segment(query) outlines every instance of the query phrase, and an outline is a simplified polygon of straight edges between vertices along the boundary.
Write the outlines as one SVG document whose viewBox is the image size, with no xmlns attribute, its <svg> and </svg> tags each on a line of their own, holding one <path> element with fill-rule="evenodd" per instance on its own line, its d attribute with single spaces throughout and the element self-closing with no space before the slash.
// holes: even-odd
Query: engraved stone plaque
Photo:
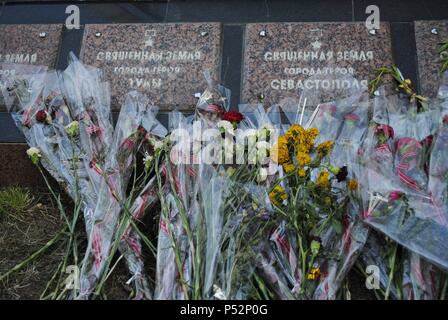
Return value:
<svg viewBox="0 0 448 320">
<path fill-rule="evenodd" d="M 107 80 L 111 83 L 113 109 L 118 109 L 129 91 L 137 90 L 146 94 L 163 110 L 171 110 L 175 108 L 182 110 L 191 110 L 195 105 L 197 101 L 194 94 L 206 90 L 207 82 L 203 72 L 209 72 L 212 80 L 219 81 L 221 57 L 221 40 L 222 28 L 220 23 L 163 23 L 158 24 L 98 24 L 86 25 L 84 33 L 81 55 L 83 62 L 103 69 Z"/>
<path fill-rule="evenodd" d="M 302 92 L 318 92 L 322 100 L 332 100 L 357 91 L 367 89 L 369 80 L 374 77 L 376 68 L 383 66 L 389 66 L 393 63 L 389 24 L 381 23 L 379 30 L 369 31 L 363 22 L 331 23 L 322 23 L 256 23 L 247 25 L 245 35 L 245 47 L 242 86 L 242 102 L 247 103 L 257 103 L 262 97 L 265 106 L 277 103 L 283 98 L 290 97 L 297 97 Z"/>
<path fill-rule="evenodd" d="M 417 54 L 420 90 L 421 94 L 430 97 L 436 97 L 439 86 L 441 77 L 440 71 L 442 66 L 442 60 L 438 50 L 441 42 L 448 40 L 448 20 L 443 21 L 417 21 L 414 23 Z"/>
<path fill-rule="evenodd" d="M 57 58 L 62 32 L 62 25 L 50 24 L 52 25 L 31 25 L 16 24 L 12 25 L 0 25 L 0 63 L 25 64 L 43 66 L 50 68 L 56 67 Z M 5 76 L 12 75 L 17 71 L 8 67 L 0 68 L 0 76 Z M 5 111 L 3 104 L 3 97 L 0 93 L 0 111 Z M 0 83 L 3 87 L 5 83 Z"/>
</svg>

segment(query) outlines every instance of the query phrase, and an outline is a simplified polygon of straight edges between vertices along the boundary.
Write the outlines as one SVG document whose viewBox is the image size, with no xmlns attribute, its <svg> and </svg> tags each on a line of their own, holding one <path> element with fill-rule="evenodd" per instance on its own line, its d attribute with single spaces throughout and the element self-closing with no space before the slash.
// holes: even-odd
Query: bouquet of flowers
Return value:
<svg viewBox="0 0 448 320">
<path fill-rule="evenodd" d="M 284 135 L 279 136 L 271 151 L 271 158 L 277 163 L 283 167 L 285 174 L 271 184 L 269 196 L 279 221 L 278 227 L 274 229 L 270 238 L 272 245 L 267 251 L 261 261 L 262 275 L 267 284 L 275 293 L 277 297 L 285 299 L 296 298 L 312 298 L 321 279 L 327 277 L 329 272 L 335 271 L 331 265 L 331 261 L 334 250 L 331 246 L 332 237 L 341 237 L 344 231 L 343 227 L 344 215 L 347 209 L 349 194 L 357 189 L 358 185 L 357 180 L 348 180 L 345 187 L 341 189 L 333 187 L 337 180 L 342 181 L 347 179 L 347 170 L 331 165 L 329 158 L 335 142 L 329 140 L 316 145 L 315 141 L 318 137 L 320 131 L 315 128 L 306 129 L 297 124 L 293 124 Z M 324 295 L 332 296 L 333 292 L 328 292 L 330 280 L 324 287 Z M 312 171 L 317 171 L 317 177 L 314 181 L 311 177 Z"/>
<path fill-rule="evenodd" d="M 17 103 L 10 106 L 12 116 L 23 133 L 30 147 L 27 153 L 36 165 L 41 165 L 60 183 L 75 202 L 75 212 L 71 220 L 60 206 L 71 234 L 67 246 L 67 253 L 73 252 L 73 262 L 77 264 L 78 245 L 75 240 L 75 229 L 78 219 L 78 213 L 83 211 L 87 234 L 97 239 L 91 243 L 97 246 L 96 252 L 97 261 L 101 256 L 100 243 L 101 231 L 94 227 L 94 216 L 97 209 L 99 199 L 109 197 L 109 204 L 121 210 L 120 206 L 112 203 L 118 199 L 122 200 L 119 193 L 126 189 L 126 184 L 133 166 L 133 157 L 143 135 L 143 127 L 136 127 L 135 123 L 143 122 L 147 127 L 153 129 L 155 116 L 154 112 L 148 117 L 146 111 L 137 113 L 132 108 L 136 106 L 135 102 L 128 102 L 129 108 L 125 108 L 119 119 L 115 137 L 114 137 L 110 118 L 109 91 L 107 83 L 103 82 L 101 72 L 97 69 L 84 66 L 73 57 L 68 69 L 60 73 L 52 72 L 32 74 L 18 74 L 15 79 L 10 80 L 9 89 L 17 98 Z M 58 272 L 64 273 L 69 260 L 68 253 Z M 133 252 L 132 247 L 124 245 L 120 249 L 126 252 Z M 61 276 L 54 292 L 59 292 Z M 129 263 L 131 257 L 128 253 L 127 258 Z M 55 197 L 59 200 L 59 196 L 54 192 Z M 59 293 L 51 296 L 59 296 Z"/>
<path fill-rule="evenodd" d="M 445 213 L 432 196 L 427 192 L 428 180 L 428 171 L 430 171 L 430 154 L 433 147 L 433 137 L 436 133 L 435 110 L 430 110 L 415 114 L 412 110 L 404 114 L 400 112 L 396 114 L 390 112 L 385 120 L 388 124 L 374 124 L 366 144 L 368 152 L 362 161 L 368 176 L 368 182 L 367 191 L 370 195 L 369 208 L 363 215 L 365 222 L 384 233 L 388 238 L 384 240 L 388 249 L 376 253 L 380 257 L 387 253 L 383 269 L 388 270 L 388 283 L 385 287 L 385 299 L 392 293 L 397 298 L 407 298 L 422 299 L 439 297 L 436 289 L 435 276 L 429 276 L 436 269 L 420 257 L 422 256 L 440 265 L 440 259 L 444 259 L 443 247 L 438 247 L 446 232 Z M 435 232 L 442 237 L 434 242 L 429 235 Z M 405 246 L 409 251 L 402 248 L 398 244 Z M 437 243 L 436 247 L 428 244 Z"/>
</svg>

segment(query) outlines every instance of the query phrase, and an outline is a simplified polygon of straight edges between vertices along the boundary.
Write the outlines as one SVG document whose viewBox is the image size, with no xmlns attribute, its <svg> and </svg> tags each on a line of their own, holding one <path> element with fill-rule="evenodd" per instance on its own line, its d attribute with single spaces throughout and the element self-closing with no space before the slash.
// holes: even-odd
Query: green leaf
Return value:
<svg viewBox="0 0 448 320">
<path fill-rule="evenodd" d="M 337 233 L 340 234 L 342 233 L 342 226 L 341 222 L 335 219 L 332 219 L 332 226 Z"/>
</svg>

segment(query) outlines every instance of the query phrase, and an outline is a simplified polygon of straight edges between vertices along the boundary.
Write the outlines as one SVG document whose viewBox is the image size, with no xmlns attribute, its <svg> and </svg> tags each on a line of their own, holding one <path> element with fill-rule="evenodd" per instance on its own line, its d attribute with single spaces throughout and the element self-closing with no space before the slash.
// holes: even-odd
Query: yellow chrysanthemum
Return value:
<svg viewBox="0 0 448 320">
<path fill-rule="evenodd" d="M 352 191 L 357 189 L 358 187 L 358 181 L 354 179 L 350 179 L 352 180 L 348 180 L 347 185 L 347 187 L 350 189 L 348 190 L 352 190 Z"/>
<path fill-rule="evenodd" d="M 310 153 L 310 152 L 314 145 L 314 141 L 308 140 L 309 139 L 305 139 L 298 141 L 295 147 L 297 152 Z"/>
<path fill-rule="evenodd" d="M 328 188 L 329 186 L 329 172 L 327 171 L 321 171 L 318 176 L 316 184 L 316 186 L 323 188 Z"/>
<path fill-rule="evenodd" d="M 290 140 L 297 142 L 300 137 L 304 136 L 305 132 L 305 129 L 299 125 L 297 124 L 293 124 L 288 130 L 285 136 Z"/>
<path fill-rule="evenodd" d="M 301 177 L 305 177 L 306 175 L 306 171 L 303 169 L 299 169 L 298 172 L 298 176 Z"/>
<path fill-rule="evenodd" d="M 307 276 L 307 279 L 310 280 L 318 280 L 320 278 L 321 272 L 319 267 L 312 267 Z"/>
<path fill-rule="evenodd" d="M 277 143 L 275 143 L 272 147 L 270 151 L 271 159 L 275 162 L 279 164 L 281 164 L 289 162 L 289 159 L 288 142 L 286 138 L 287 137 L 281 136 L 278 139 Z"/>
<path fill-rule="evenodd" d="M 317 151 L 318 155 L 322 157 L 326 155 L 332 150 L 334 143 L 333 141 L 327 141 L 323 142 L 317 146 Z"/>
<path fill-rule="evenodd" d="M 278 185 L 269 193 L 269 197 L 272 203 L 278 206 L 284 201 L 282 200 L 286 200 L 288 196 L 287 195 L 284 189 L 279 185 Z"/>
<path fill-rule="evenodd" d="M 282 165 L 285 172 L 285 173 L 289 173 L 293 172 L 295 168 L 294 164 L 290 163 L 285 163 Z"/>
<path fill-rule="evenodd" d="M 318 136 L 320 132 L 319 131 L 317 128 L 311 128 L 306 131 L 306 132 L 308 139 L 313 140 Z"/>
<path fill-rule="evenodd" d="M 308 165 L 311 161 L 311 158 L 309 154 L 305 152 L 300 152 L 300 150 L 297 154 L 297 160 L 299 165 L 303 167 L 304 166 Z"/>
</svg>

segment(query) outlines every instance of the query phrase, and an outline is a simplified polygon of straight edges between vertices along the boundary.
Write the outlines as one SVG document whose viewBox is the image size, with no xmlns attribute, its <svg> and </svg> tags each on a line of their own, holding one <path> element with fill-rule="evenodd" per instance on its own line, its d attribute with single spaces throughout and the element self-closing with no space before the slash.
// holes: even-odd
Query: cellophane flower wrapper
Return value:
<svg viewBox="0 0 448 320">
<path fill-rule="evenodd" d="M 87 233 L 90 234 L 93 214 L 97 200 L 101 182 L 103 178 L 101 170 L 104 166 L 106 156 L 112 140 L 113 129 L 111 125 L 109 99 L 110 94 L 108 84 L 103 82 L 101 72 L 97 69 L 82 65 L 76 58 L 72 57 L 72 60 L 65 71 L 58 73 L 40 73 L 37 78 L 31 77 L 26 83 L 36 84 L 37 90 L 27 90 L 32 96 L 35 92 L 41 92 L 38 105 L 34 104 L 25 107 L 28 111 L 12 115 L 20 118 L 20 114 L 29 115 L 23 120 L 33 124 L 37 112 L 43 110 L 52 117 L 52 121 L 41 128 L 35 126 L 31 131 L 25 126 L 29 141 L 31 134 L 34 141 L 49 142 L 51 132 L 53 145 L 50 149 L 43 142 L 38 146 L 44 155 L 42 164 L 59 182 L 63 184 L 71 197 L 76 201 L 81 197 L 83 204 L 83 209 Z M 66 126 L 76 121 L 79 125 L 79 135 L 69 138 L 66 133 Z M 120 250 L 127 252 L 131 247 L 121 246 Z M 60 163 L 55 170 L 49 163 L 54 165 Z M 45 161 L 49 157 L 52 161 Z"/>
<path fill-rule="evenodd" d="M 212 123 L 217 121 L 222 113 L 230 109 L 230 101 L 231 93 L 229 89 L 221 85 L 215 83 L 211 77 L 209 72 L 207 71 L 203 73 L 207 83 L 207 88 L 200 95 L 198 101 L 196 105 L 196 112 L 203 116 L 203 117 L 206 122 L 210 121 Z"/>
<path fill-rule="evenodd" d="M 128 282 L 133 282 L 135 289 L 135 299 L 152 298 L 152 294 L 149 284 L 148 277 L 145 271 L 141 240 L 140 236 L 132 226 L 128 225 L 119 244 L 120 251 L 124 255 L 129 270 L 132 276 Z M 163 140 L 167 133 L 166 129 L 156 118 L 157 110 L 154 108 L 145 115 L 139 128 L 143 132 L 144 136 L 142 144 L 142 149 L 145 157 L 150 157 L 152 158 L 151 162 L 158 161 L 157 155 L 160 151 L 158 145 L 163 144 Z M 149 171 L 144 175 L 147 181 L 135 199 L 130 199 L 129 212 L 135 222 L 140 221 L 144 216 L 148 209 L 152 207 L 158 199 L 156 189 L 157 185 L 156 177 L 153 175 L 148 177 Z M 149 170 L 148 165 L 148 163 L 144 162 L 145 167 L 144 170 Z M 155 165 L 149 164 L 152 168 Z M 147 158 L 144 161 L 149 161 Z"/>
<path fill-rule="evenodd" d="M 327 233 L 322 238 L 322 245 L 331 253 L 329 258 L 324 261 L 321 268 L 325 276 L 320 278 L 313 295 L 313 299 L 324 300 L 335 299 L 339 289 L 351 268 L 352 268 L 363 248 L 369 233 L 368 227 L 363 222 L 360 215 L 365 205 L 365 200 L 359 190 L 353 192 L 343 216 L 342 231 L 342 235 L 338 234 L 332 229 L 328 229 Z M 331 163 L 336 166 L 341 167 L 345 166 L 349 168 L 349 177 L 358 181 L 362 187 L 364 179 L 362 169 L 358 161 L 358 155 L 361 151 L 362 143 L 367 130 L 368 108 L 368 103 L 362 103 L 352 110 L 345 113 L 342 127 L 331 155 Z M 343 188 L 342 183 L 334 182 L 339 186 Z"/>
<path fill-rule="evenodd" d="M 241 128 L 249 129 L 260 130 L 264 128 L 269 129 L 277 129 L 282 124 L 280 110 L 278 105 L 274 105 L 266 109 L 264 107 L 262 104 L 240 104 L 238 107 L 240 112 L 244 115 L 244 119 L 241 124 Z"/>
<path fill-rule="evenodd" d="M 443 288 L 443 283 L 444 277 L 442 272 L 433 264 L 424 259 L 419 255 L 410 251 L 407 251 L 408 255 L 404 263 L 404 274 L 403 289 L 403 298 L 409 300 L 435 300 L 440 299 Z"/>
<path fill-rule="evenodd" d="M 55 72 L 49 72 L 36 75 L 22 76 L 14 82 L 20 85 L 16 89 L 20 96 L 25 89 L 28 93 L 26 99 L 19 99 L 22 101 L 11 114 L 17 125 L 22 131 L 29 145 L 40 149 L 43 156 L 42 165 L 57 181 L 63 185 L 70 196 L 76 201 L 81 200 L 85 209 L 84 214 L 88 212 L 87 208 L 95 204 L 95 192 L 83 166 L 84 147 L 77 136 L 68 136 L 67 128 L 74 120 L 65 99 L 59 75 Z M 86 225 L 88 220 L 86 215 Z"/>
<path fill-rule="evenodd" d="M 337 166 L 342 167 L 357 161 L 358 157 L 358 154 L 362 152 L 361 147 L 367 134 L 368 122 L 368 110 L 369 106 L 367 102 L 360 102 L 352 108 L 348 109 L 342 114 L 343 120 L 338 134 L 332 139 L 336 142 L 331 155 L 332 164 Z"/>
<path fill-rule="evenodd" d="M 21 117 L 26 128 L 34 123 L 38 112 L 47 114 L 51 121 L 45 121 L 40 130 L 33 129 L 34 135 L 42 138 L 44 134 L 48 139 L 42 141 L 49 141 L 50 134 L 58 132 L 58 137 L 53 134 L 53 150 L 56 146 L 55 140 L 59 139 L 57 145 L 59 150 L 50 157 L 53 165 L 58 164 L 56 170 L 52 169 L 47 161 L 42 161 L 44 167 L 60 182 L 66 185 L 69 193 L 75 201 L 80 196 L 75 193 L 82 194 L 87 231 L 90 225 L 89 216 L 92 212 L 96 203 L 97 187 L 94 179 L 88 177 L 89 168 L 87 159 L 91 159 L 89 152 L 91 148 L 82 137 L 83 130 L 81 125 L 80 135 L 75 134 L 70 140 L 66 133 L 68 125 L 80 120 L 83 110 L 89 108 L 93 118 L 101 120 L 103 135 L 110 136 L 112 131 L 108 117 L 109 107 L 107 101 L 99 105 L 97 97 L 109 97 L 109 91 L 100 83 L 96 74 L 100 72 L 92 67 L 89 71 L 78 60 L 74 59 L 66 70 L 60 73 L 52 72 L 42 73 L 23 79 L 22 83 L 29 83 L 28 100 L 36 102 L 24 105 L 20 114 L 13 112 L 13 117 Z M 73 162 L 76 155 L 76 175 L 70 173 L 70 169 L 66 170 L 63 166 Z M 49 155 L 47 146 L 42 146 L 44 154 Z M 75 96 L 70 94 L 74 87 L 79 95 Z M 97 143 L 99 145 L 108 145 L 110 141 Z M 29 137 L 30 130 L 26 129 L 24 133 Z M 86 169 L 81 168 L 84 162 Z M 81 93 L 85 97 L 80 97 Z M 63 178 L 63 182 L 58 176 Z M 88 98 L 92 101 L 87 102 Z M 104 112 L 105 116 L 101 117 Z M 78 183 L 77 187 L 74 182 Z"/>
<path fill-rule="evenodd" d="M 361 99 L 363 98 L 362 92 L 358 92 L 350 96 L 332 101 L 319 104 L 314 110 L 307 120 L 303 122 L 304 127 L 311 127 L 319 129 L 319 134 L 315 141 L 316 145 L 329 140 L 333 141 L 341 147 L 344 142 L 343 139 L 348 139 L 349 132 L 351 131 L 355 134 L 359 134 L 362 136 L 354 137 L 354 141 L 358 141 L 363 138 L 365 124 L 366 122 L 367 103 Z M 342 133 L 342 137 L 338 136 Z"/>
<path fill-rule="evenodd" d="M 35 73 L 28 74 L 26 69 L 22 69 L 20 65 L 13 65 L 16 70 L 20 70 L 15 75 L 7 78 L 1 78 L 5 84 L 2 91 L 6 105 L 17 127 L 24 135 L 28 145 L 31 147 L 39 147 L 38 142 L 45 143 L 46 140 L 41 141 L 37 140 L 34 132 L 40 132 L 38 139 L 44 134 L 42 132 L 43 128 L 33 128 L 34 125 L 41 126 L 41 124 L 36 121 L 35 117 L 39 107 L 44 105 L 42 101 L 44 82 L 48 74 L 40 68 L 34 69 Z M 56 159 L 56 162 L 51 162 L 55 156 L 55 152 L 47 153 L 50 150 L 46 147 L 43 148 L 41 163 L 43 167 L 47 169 L 54 178 L 59 182 L 63 182 L 63 173 L 58 170 L 60 167 L 60 161 Z"/>
<path fill-rule="evenodd" d="M 114 141 L 110 148 L 104 167 L 100 169 L 103 177 L 93 218 L 93 226 L 89 236 L 89 242 L 80 275 L 80 290 L 79 299 L 85 299 L 92 293 L 100 277 L 108 260 L 112 241 L 116 235 L 118 219 L 126 201 L 126 189 L 135 164 L 135 155 L 144 138 L 141 128 L 148 132 L 153 125 L 153 118 L 158 109 L 144 96 L 134 91 L 128 94 L 122 107 L 114 133 Z"/>
<path fill-rule="evenodd" d="M 299 266 L 299 262 L 296 254 L 297 246 L 294 235 L 289 233 L 286 227 L 286 222 L 282 221 L 274 230 L 269 237 L 269 245 L 264 248 L 260 255 L 258 267 L 259 267 L 263 276 L 275 293 L 276 297 L 282 300 L 292 300 L 298 298 L 300 285 L 303 280 L 304 276 L 301 271 Z"/>
<path fill-rule="evenodd" d="M 250 182 L 248 183 L 241 183 L 231 179 L 230 189 L 227 193 L 225 205 L 223 212 L 223 219 L 222 238 L 219 250 L 217 270 L 214 283 L 215 293 L 217 299 L 216 289 L 223 293 L 225 299 L 248 299 L 251 288 L 251 282 L 259 256 L 259 252 L 264 246 L 263 241 L 268 234 L 266 229 L 272 216 L 272 208 L 265 188 Z"/>
<path fill-rule="evenodd" d="M 20 112 L 25 102 L 29 100 L 31 91 L 22 91 L 20 96 L 16 95 L 20 92 L 13 90 L 14 87 L 19 86 L 33 87 L 33 84 L 28 81 L 35 81 L 35 85 L 42 86 L 42 78 L 45 77 L 48 67 L 44 66 L 35 65 L 13 64 L 15 63 L 2 62 L 0 65 L 0 91 L 2 95 L 1 100 L 6 107 L 7 111 L 12 112 Z"/>
<path fill-rule="evenodd" d="M 363 271 L 369 266 L 374 266 L 378 267 L 379 272 L 377 280 L 379 281 L 380 288 L 384 290 L 389 286 L 390 293 L 390 297 L 397 300 L 400 296 L 399 291 L 401 290 L 393 283 L 389 284 L 390 276 L 390 271 L 387 264 L 388 258 L 384 253 L 386 252 L 386 244 L 383 236 L 376 233 L 376 231 L 370 231 L 368 238 L 359 257 L 358 261 L 359 261 Z"/>
<path fill-rule="evenodd" d="M 442 79 L 441 79 L 439 88 L 437 98 L 442 99 L 440 100 L 447 101 L 448 99 L 448 71 L 445 71 L 443 74 Z"/>
<path fill-rule="evenodd" d="M 72 55 L 69 66 L 61 74 L 62 83 L 65 97 L 68 102 L 71 115 L 79 122 L 79 138 L 84 150 L 84 165 L 95 190 L 95 194 L 98 194 L 101 185 L 102 177 L 98 169 L 104 167 L 106 158 L 113 141 L 113 129 L 110 111 L 110 93 L 109 84 L 103 80 L 103 76 L 101 70 L 84 65 Z"/>
<path fill-rule="evenodd" d="M 380 200 L 372 213 L 368 212 L 365 221 L 405 247 L 444 268 L 448 267 L 445 244 L 447 235 L 446 220 L 446 212 L 427 191 L 428 177 L 424 166 L 428 159 L 424 156 L 428 151 L 427 144 L 432 144 L 425 137 L 435 135 L 434 116 L 434 110 L 424 113 L 407 115 L 403 118 L 402 113 L 394 114 L 389 114 L 389 125 L 393 130 L 394 134 L 393 175 L 378 174 L 375 170 L 367 169 L 370 173 L 370 177 L 376 176 L 377 180 L 369 181 L 371 194 L 377 194 L 376 198 Z M 400 202 L 406 202 L 405 208 Z M 390 174 L 390 168 L 387 173 Z"/>
<path fill-rule="evenodd" d="M 195 142 L 190 139 L 192 134 L 186 137 L 175 134 L 175 130 L 185 130 L 184 132 L 192 133 L 192 126 L 191 119 L 187 119 L 179 112 L 173 112 L 169 118 L 169 126 L 172 133 L 170 140 L 175 144 L 171 148 L 162 171 L 166 181 L 162 194 L 166 198 L 167 210 L 161 213 L 159 225 L 157 256 L 155 299 L 185 299 L 184 293 L 179 283 L 179 273 L 182 273 L 182 280 L 189 281 L 191 277 L 191 257 L 186 241 L 185 228 L 191 229 L 194 233 L 199 215 L 197 199 L 198 185 L 193 183 L 197 176 L 197 165 L 193 165 L 193 157 L 192 150 Z M 177 248 L 182 260 L 182 271 L 178 269 L 173 245 Z"/>
<path fill-rule="evenodd" d="M 207 296 L 212 294 L 212 289 L 215 282 L 221 244 L 223 237 L 224 218 L 223 209 L 223 205 L 226 195 L 225 193 L 229 190 L 229 181 L 216 175 L 213 175 L 210 180 L 204 180 L 200 182 L 201 203 L 201 207 L 203 211 L 204 220 L 206 231 L 205 256 L 204 285 L 204 295 Z"/>
</svg>

